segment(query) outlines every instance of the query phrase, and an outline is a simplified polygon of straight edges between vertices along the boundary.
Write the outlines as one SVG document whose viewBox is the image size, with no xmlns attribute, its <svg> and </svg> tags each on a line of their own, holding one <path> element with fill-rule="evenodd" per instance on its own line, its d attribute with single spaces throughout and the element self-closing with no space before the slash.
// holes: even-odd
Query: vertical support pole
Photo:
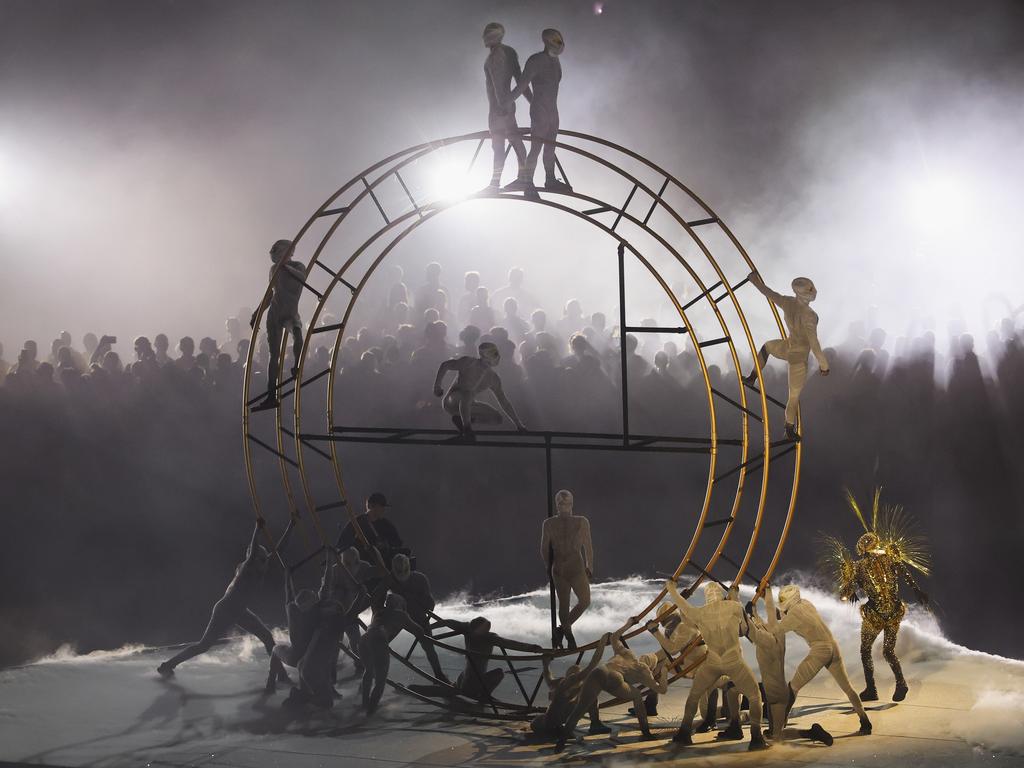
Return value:
<svg viewBox="0 0 1024 768">
<path fill-rule="evenodd" d="M 620 348 L 621 374 L 622 413 L 623 445 L 629 446 L 628 389 L 627 360 L 627 347 L 624 262 L 625 247 L 624 243 L 619 243 L 618 250 L 619 308 Z"/>
<path fill-rule="evenodd" d="M 553 562 L 554 556 L 553 545 L 549 544 L 548 553 L 548 573 L 551 631 L 551 640 L 553 649 L 557 643 L 557 621 L 555 589 L 553 579 Z M 554 514 L 553 503 L 553 480 L 551 446 L 551 434 L 545 434 L 545 443 L 546 477 L 547 501 L 547 517 L 551 518 Z"/>
</svg>

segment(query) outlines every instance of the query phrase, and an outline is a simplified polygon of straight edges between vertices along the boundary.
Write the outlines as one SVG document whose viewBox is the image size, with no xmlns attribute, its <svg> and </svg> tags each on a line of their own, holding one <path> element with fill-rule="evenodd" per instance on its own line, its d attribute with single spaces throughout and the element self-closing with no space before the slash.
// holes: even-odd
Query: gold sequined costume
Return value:
<svg viewBox="0 0 1024 768">
<path fill-rule="evenodd" d="M 855 559 L 840 541 L 831 537 L 826 538 L 826 559 L 831 565 L 838 583 L 840 597 L 845 600 L 857 601 L 862 593 L 867 601 L 859 608 L 862 619 L 860 652 L 867 686 L 861 694 L 861 700 L 877 700 L 872 653 L 873 644 L 880 633 L 883 637 L 883 656 L 893 671 L 896 682 L 895 701 L 904 699 L 908 689 L 895 648 L 900 624 L 906 612 L 906 606 L 900 597 L 900 584 L 902 580 L 910 586 L 919 602 L 927 604 L 927 597 L 921 590 L 911 572 L 911 567 L 927 575 L 929 566 L 926 548 L 922 539 L 911 533 L 912 523 L 900 507 L 880 507 L 880 489 L 876 489 L 872 507 L 872 524 L 869 528 L 858 503 L 847 490 L 847 501 L 866 531 L 857 541 Z"/>
</svg>

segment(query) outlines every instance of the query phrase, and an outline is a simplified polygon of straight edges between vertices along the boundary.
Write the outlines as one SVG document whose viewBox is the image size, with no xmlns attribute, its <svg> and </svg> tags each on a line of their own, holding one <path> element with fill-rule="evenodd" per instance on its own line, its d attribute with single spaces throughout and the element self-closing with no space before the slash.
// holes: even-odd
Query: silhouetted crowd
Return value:
<svg viewBox="0 0 1024 768">
<path fill-rule="evenodd" d="M 220 581 L 218 565 L 232 558 L 238 535 L 223 521 L 250 516 L 238 446 L 239 399 L 249 341 L 248 309 L 228 321 L 223 340 L 181 338 L 173 349 L 165 334 L 133 339 L 131 360 L 122 360 L 112 338 L 86 334 L 80 346 L 64 331 L 42 355 L 34 342 L 26 342 L 12 365 L 0 358 L 0 446 L 8 477 L 4 490 L 9 508 L 19 510 L 0 549 L 0 576 L 11 580 L 20 567 L 33 567 L 49 544 L 48 532 L 62 527 L 98 554 L 127 537 L 132 545 L 75 570 L 74 587 L 105 594 L 124 616 L 169 623 L 196 621 L 183 604 L 159 609 L 119 584 L 125 569 L 178 571 L 186 548 L 200 547 L 192 577 Z M 862 490 L 878 482 L 921 521 L 933 544 L 937 566 L 931 589 L 939 606 L 970 598 L 972 578 L 990 582 L 992 562 L 1010 562 L 1024 542 L 1024 483 L 1017 469 L 1024 447 L 1024 350 L 1016 319 L 1007 318 L 977 343 L 966 333 L 953 333 L 950 348 L 939 349 L 932 330 L 892 339 L 881 329 L 850 325 L 842 342 L 826 349 L 833 375 L 811 377 L 802 397 L 805 450 L 798 517 L 785 552 L 788 567 L 814 567 L 817 531 L 835 528 L 843 483 Z M 365 296 L 338 350 L 334 424 L 355 426 L 450 427 L 450 422 L 430 388 L 439 363 L 454 355 L 476 355 L 480 342 L 491 341 L 501 350 L 498 371 L 506 393 L 530 429 L 617 433 L 621 428 L 620 360 L 615 306 L 594 311 L 573 297 L 552 313 L 529 294 L 521 269 L 510 272 L 507 285 L 490 292 L 471 271 L 457 293 L 443 286 L 440 266 L 431 263 L 421 284 L 409 287 L 398 267 Z M 670 334 L 640 333 L 627 337 L 631 433 L 707 436 L 707 397 L 694 354 L 683 340 Z M 474 590 L 512 589 L 538 583 L 538 566 L 472 544 L 476 511 L 452 509 L 451 489 L 441 484 L 420 500 L 424 509 L 447 508 L 443 528 L 428 514 L 403 521 L 427 567 L 460 546 L 463 574 L 429 568 L 440 593 L 467 586 L 465 572 L 472 573 Z M 637 569 L 636 548 L 644 549 L 644 562 L 673 567 L 679 549 L 672 535 L 651 544 L 640 525 L 625 530 L 583 501 L 599 535 L 614 538 L 599 578 L 628 575 Z M 620 495 L 642 494 L 642 515 L 665 515 L 657 501 L 690 476 L 666 474 L 657 458 L 644 459 L 630 491 L 614 473 L 575 481 L 589 496 L 621 509 Z M 381 483 L 393 497 L 415 497 L 423 479 L 414 468 L 384 472 L 382 453 L 352 454 L 367 482 Z M 42 606 L 31 595 L 8 592 L 3 615 L 54 629 L 71 609 L 53 596 Z M 1000 633 L 965 625 L 952 610 L 942 620 L 954 638 L 1008 652 Z M 329 368 L 336 331 L 315 335 L 302 378 Z M 322 426 L 326 376 L 303 389 L 303 411 Z M 504 474 L 534 459 L 517 456 L 479 470 L 478 480 L 497 490 Z M 252 398 L 261 395 L 269 353 L 262 331 L 255 354 Z M 522 504 L 511 491 L 492 498 L 492 520 L 516 515 Z M 785 400 L 786 367 L 776 362 L 765 370 L 768 393 Z M 739 413 L 718 401 L 719 436 L 732 437 Z M 0 633 L 0 649 L 20 648 L 32 639 L 13 628 Z M 709 377 L 720 391 L 735 392 L 735 378 L 712 364 Z M 601 456 L 565 457 L 563 467 L 595 471 Z M 991 585 L 996 592 L 1024 586 L 1012 568 L 1006 581 Z M 38 587 L 50 596 L 71 589 L 57 568 L 58 585 Z M 111 641 L 121 642 L 133 634 L 111 620 Z M 421 473 L 449 471 L 428 457 Z M 825 340 L 836 335 L 824 313 L 821 328 Z M 466 489 L 476 480 L 463 473 L 460 481 Z"/>
</svg>

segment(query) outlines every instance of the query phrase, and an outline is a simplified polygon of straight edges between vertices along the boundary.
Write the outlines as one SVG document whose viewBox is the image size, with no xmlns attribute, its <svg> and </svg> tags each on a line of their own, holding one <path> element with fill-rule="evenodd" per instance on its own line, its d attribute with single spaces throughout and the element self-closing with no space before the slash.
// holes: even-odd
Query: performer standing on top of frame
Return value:
<svg viewBox="0 0 1024 768">
<path fill-rule="evenodd" d="M 542 37 L 544 50 L 534 54 L 528 59 L 518 86 L 510 93 L 513 101 L 521 95 L 532 85 L 533 93 L 530 112 L 531 118 L 531 147 L 527 158 L 524 183 L 517 180 L 515 189 L 523 189 L 528 192 L 534 189 L 533 178 L 538 158 L 543 151 L 543 162 L 545 170 L 545 190 L 570 193 L 572 189 L 569 184 L 556 178 L 555 142 L 559 127 L 557 100 L 562 71 L 559 58 L 564 50 L 564 39 L 559 31 L 551 28 L 543 30 Z M 510 192 L 514 185 L 509 185 Z"/>
<path fill-rule="evenodd" d="M 485 86 L 489 105 L 488 120 L 493 152 L 493 169 L 488 191 L 493 193 L 498 190 L 504 165 L 506 152 L 506 140 L 510 143 L 516 154 L 518 165 L 517 180 L 509 185 L 509 191 L 525 189 L 529 180 L 525 173 L 527 154 L 515 116 L 516 107 L 511 95 L 511 80 L 519 85 L 522 75 L 516 50 L 502 43 L 505 31 L 501 24 L 493 22 L 486 25 L 483 34 L 483 42 L 490 52 L 484 64 Z M 528 101 L 532 100 L 532 91 L 527 87 L 523 92 Z"/>
</svg>

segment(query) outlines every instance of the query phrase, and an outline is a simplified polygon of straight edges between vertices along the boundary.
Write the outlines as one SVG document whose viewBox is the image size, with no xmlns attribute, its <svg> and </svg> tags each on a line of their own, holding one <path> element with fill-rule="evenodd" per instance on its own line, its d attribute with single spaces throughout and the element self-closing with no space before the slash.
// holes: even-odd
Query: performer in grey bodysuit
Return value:
<svg viewBox="0 0 1024 768">
<path fill-rule="evenodd" d="M 305 276 L 305 265 L 293 259 L 294 242 L 283 239 L 275 242 L 270 251 L 271 259 L 274 265 L 270 270 L 272 293 L 266 317 L 266 329 L 270 353 L 267 397 L 252 409 L 257 411 L 275 408 L 280 404 L 277 395 L 279 372 L 281 335 L 287 330 L 292 334 L 294 366 L 298 364 L 302 348 L 302 323 L 298 309 Z M 250 326 L 255 328 L 256 316 L 255 311 L 250 320 Z M 296 374 L 297 369 L 293 367 L 292 376 Z"/>
<path fill-rule="evenodd" d="M 545 656 L 543 660 L 543 677 L 549 689 L 549 703 L 545 712 L 534 717 L 530 724 L 533 733 L 543 738 L 557 740 L 561 735 L 563 725 L 575 708 L 585 682 L 589 676 L 600 664 L 606 645 L 611 641 L 611 633 L 606 633 L 598 642 L 588 666 L 582 668 L 577 664 L 570 665 L 562 678 L 554 678 L 550 673 L 550 656 Z M 595 700 L 589 711 L 590 735 L 610 733 L 611 729 L 600 720 L 599 709 Z"/>
<path fill-rule="evenodd" d="M 573 494 L 566 490 L 559 490 L 555 496 L 556 515 L 543 521 L 541 551 L 544 562 L 550 569 L 557 599 L 558 616 L 560 624 L 556 633 L 556 646 L 561 645 L 561 637 L 565 638 L 571 648 L 575 648 L 576 644 L 572 631 L 572 625 L 590 605 L 590 582 L 592 578 L 594 561 L 590 525 L 586 517 L 573 514 Z M 576 594 L 576 605 L 570 610 L 570 594 Z"/>
<path fill-rule="evenodd" d="M 208 625 L 199 641 L 186 647 L 171 659 L 160 664 L 157 670 L 162 677 L 173 677 L 175 668 L 182 663 L 209 650 L 232 626 L 236 626 L 256 636 L 263 643 L 269 658 L 273 653 L 275 642 L 271 631 L 248 606 L 254 600 L 269 568 L 270 553 L 256 542 L 265 525 L 264 518 L 258 518 L 243 561 L 237 567 L 235 573 L 224 594 L 213 607 Z"/>
<path fill-rule="evenodd" d="M 517 54 L 514 49 L 502 43 L 505 31 L 501 24 L 493 22 L 486 25 L 483 35 L 483 42 L 490 52 L 484 64 L 485 86 L 489 105 L 488 122 L 493 152 L 493 171 L 488 191 L 494 192 L 498 189 L 505 161 L 506 141 L 510 143 L 516 154 L 518 165 L 517 181 L 510 186 L 517 189 L 524 189 L 530 177 L 524 176 L 527 154 L 515 116 L 516 107 L 511 95 L 511 81 L 518 85 L 522 76 Z M 532 100 L 531 89 L 527 88 L 523 92 L 528 101 Z"/>
<path fill-rule="evenodd" d="M 438 369 L 434 385 L 434 394 L 438 397 L 443 397 L 443 407 L 451 416 L 453 422 L 463 438 L 474 439 L 472 423 L 501 424 L 502 414 L 490 405 L 476 401 L 477 396 L 488 390 L 492 392 L 502 410 L 520 431 L 527 429 L 519 418 L 513 406 L 504 393 L 499 376 L 494 370 L 500 361 L 500 354 L 496 344 L 485 342 L 479 345 L 480 358 L 465 356 L 443 362 Z M 442 386 L 443 380 L 448 372 L 456 372 L 456 379 L 446 393 Z"/>
<path fill-rule="evenodd" d="M 530 113 L 531 117 L 531 146 L 526 162 L 526 184 L 518 188 L 529 190 L 533 185 L 532 181 L 538 158 L 543 150 L 543 162 L 545 170 L 545 189 L 552 191 L 571 192 L 571 186 L 555 177 L 555 142 L 559 127 L 557 100 L 562 73 L 559 57 L 564 49 L 564 41 L 560 31 L 548 28 L 542 32 L 544 50 L 532 55 L 527 61 L 519 85 L 510 93 L 513 100 L 526 93 L 526 89 L 532 85 L 533 90 Z"/>
</svg>

